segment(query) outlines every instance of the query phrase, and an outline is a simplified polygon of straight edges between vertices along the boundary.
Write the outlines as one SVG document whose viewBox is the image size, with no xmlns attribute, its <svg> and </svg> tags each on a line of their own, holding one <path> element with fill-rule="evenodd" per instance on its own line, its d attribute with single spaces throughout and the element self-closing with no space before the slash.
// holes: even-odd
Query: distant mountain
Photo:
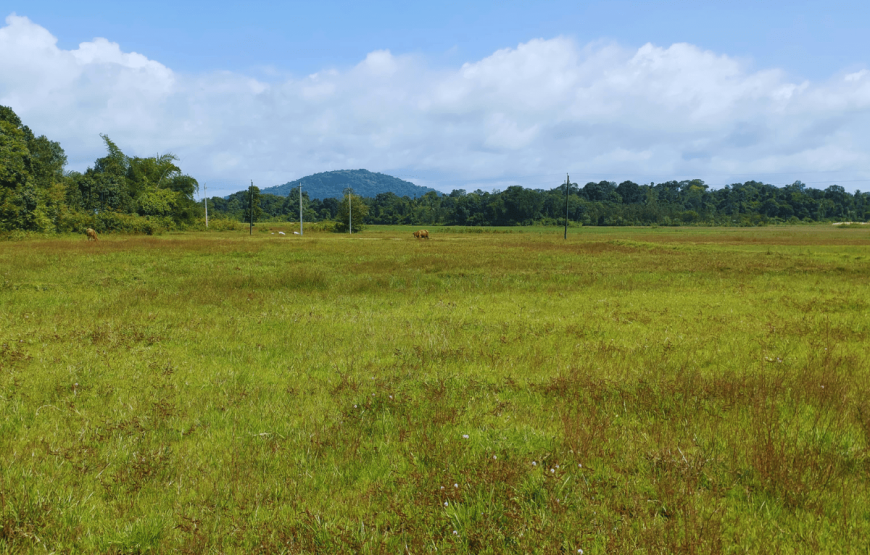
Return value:
<svg viewBox="0 0 870 555">
<path fill-rule="evenodd" d="M 349 187 L 353 189 L 354 194 L 364 197 L 373 197 L 380 193 L 391 192 L 398 196 L 419 197 L 431 191 L 441 194 L 434 189 L 417 185 L 385 174 L 371 172 L 364 169 L 357 170 L 342 170 L 318 173 L 281 185 L 262 189 L 260 193 L 284 196 L 288 196 L 291 190 L 297 188 L 302 184 L 303 192 L 307 192 L 310 199 L 340 198 L 344 197 L 344 190 Z"/>
</svg>

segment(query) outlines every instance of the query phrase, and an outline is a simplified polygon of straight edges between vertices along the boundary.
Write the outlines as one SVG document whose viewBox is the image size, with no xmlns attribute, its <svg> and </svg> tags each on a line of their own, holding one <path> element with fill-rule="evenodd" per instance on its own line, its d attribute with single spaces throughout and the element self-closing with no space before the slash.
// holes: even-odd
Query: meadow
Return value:
<svg viewBox="0 0 870 555">
<path fill-rule="evenodd" d="M 158 237 L 105 235 L 95 244 L 78 235 L 0 243 L 0 553 L 869 553 L 870 540 L 870 229 L 824 226 L 749 228 L 571 228 L 567 242 L 558 228 L 430 229 L 431 240 L 414 240 L 408 227 L 373 227 L 355 236 L 308 232 L 302 237 L 273 235 L 265 224 L 255 231 L 170 234 Z"/>
</svg>

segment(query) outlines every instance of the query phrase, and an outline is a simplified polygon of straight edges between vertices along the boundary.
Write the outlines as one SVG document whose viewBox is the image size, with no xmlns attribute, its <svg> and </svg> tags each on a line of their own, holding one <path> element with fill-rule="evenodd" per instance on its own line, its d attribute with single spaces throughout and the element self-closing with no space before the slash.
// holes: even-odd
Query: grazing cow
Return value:
<svg viewBox="0 0 870 555">
<path fill-rule="evenodd" d="M 417 231 L 413 232 L 414 237 L 418 239 L 421 237 L 421 231 Z"/>
<path fill-rule="evenodd" d="M 87 236 L 88 240 L 89 241 L 93 240 L 94 241 L 98 241 L 98 238 L 97 233 L 94 229 L 90 228 L 89 227 L 86 231 Z"/>
</svg>

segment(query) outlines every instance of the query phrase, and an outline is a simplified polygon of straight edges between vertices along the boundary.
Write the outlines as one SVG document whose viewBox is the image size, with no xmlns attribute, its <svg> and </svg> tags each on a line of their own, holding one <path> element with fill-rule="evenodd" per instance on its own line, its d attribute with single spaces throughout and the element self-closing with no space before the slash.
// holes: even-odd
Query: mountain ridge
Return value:
<svg viewBox="0 0 870 555">
<path fill-rule="evenodd" d="M 293 189 L 298 188 L 301 182 L 304 193 L 308 193 L 308 197 L 312 199 L 343 198 L 346 187 L 351 187 L 355 194 L 364 197 L 373 197 L 381 193 L 391 192 L 400 197 L 406 196 L 413 197 L 421 196 L 429 192 L 434 192 L 441 195 L 439 191 L 428 187 L 420 186 L 392 176 L 363 169 L 355 170 L 338 170 L 313 174 L 284 184 L 261 189 L 261 193 L 282 196 L 288 196 Z"/>
</svg>

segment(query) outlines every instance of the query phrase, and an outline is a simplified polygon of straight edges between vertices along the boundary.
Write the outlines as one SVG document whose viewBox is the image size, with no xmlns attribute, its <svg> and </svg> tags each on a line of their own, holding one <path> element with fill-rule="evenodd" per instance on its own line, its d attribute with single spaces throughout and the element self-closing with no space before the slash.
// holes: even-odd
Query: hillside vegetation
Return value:
<svg viewBox="0 0 870 555">
<path fill-rule="evenodd" d="M 438 193 L 434 189 L 417 185 L 385 174 L 372 172 L 364 169 L 357 170 L 342 170 L 318 173 L 281 185 L 262 189 L 262 193 L 286 197 L 293 190 L 302 185 L 304 191 L 313 199 L 342 198 L 347 188 L 352 188 L 355 194 L 365 197 L 374 197 L 382 193 L 392 193 L 398 196 L 419 197 L 429 192 Z"/>
<path fill-rule="evenodd" d="M 431 240 L 414 240 L 410 228 L 371 228 L 363 235 L 270 235 L 281 226 L 260 233 L 174 234 L 157 237 L 105 236 L 97 244 L 70 238 L 3 243 L 0 262 L 0 552 L 113 553 L 575 553 L 866 553 L 870 527 L 870 305 L 870 231 L 811 226 L 752 229 L 572 229 L 567 242 L 551 228 L 430 228 Z"/>
</svg>

